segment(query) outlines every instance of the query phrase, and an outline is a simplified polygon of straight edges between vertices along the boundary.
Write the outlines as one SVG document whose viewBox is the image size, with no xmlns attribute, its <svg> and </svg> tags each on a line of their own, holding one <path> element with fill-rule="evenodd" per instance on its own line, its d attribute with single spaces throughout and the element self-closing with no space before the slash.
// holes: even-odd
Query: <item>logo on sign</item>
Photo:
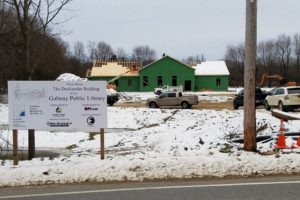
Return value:
<svg viewBox="0 0 300 200">
<path fill-rule="evenodd" d="M 89 125 L 93 125 L 95 122 L 95 118 L 92 116 L 91 116 L 87 118 L 87 124 Z"/>
<path fill-rule="evenodd" d="M 87 111 L 97 111 L 99 109 L 96 107 L 84 107 L 84 110 Z"/>
<path fill-rule="evenodd" d="M 57 107 L 56 109 L 56 113 L 61 113 L 62 112 L 62 108 L 61 107 Z"/>
</svg>

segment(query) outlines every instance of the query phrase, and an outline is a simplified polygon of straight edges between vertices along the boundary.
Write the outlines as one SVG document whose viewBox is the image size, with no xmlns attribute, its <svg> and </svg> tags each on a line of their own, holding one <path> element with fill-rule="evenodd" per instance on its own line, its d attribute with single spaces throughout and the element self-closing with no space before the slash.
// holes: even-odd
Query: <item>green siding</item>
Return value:
<svg viewBox="0 0 300 200">
<path fill-rule="evenodd" d="M 183 64 L 168 56 L 165 57 L 143 68 L 140 72 L 140 91 L 154 91 L 154 88 L 159 87 L 158 82 L 158 77 L 161 76 L 162 78 L 162 85 L 168 85 L 172 86 L 172 77 L 175 76 L 177 77 L 177 86 L 178 86 L 182 85 L 184 88 L 185 81 L 189 81 L 191 82 L 191 86 L 190 90 L 195 92 L 195 80 L 194 69 Z M 148 86 L 144 86 L 143 83 L 143 77 L 148 77 Z"/>
<path fill-rule="evenodd" d="M 118 82 L 117 91 L 122 92 L 140 91 L 139 90 L 139 83 L 140 81 L 138 76 L 131 77 L 125 76 L 127 77 L 121 77 L 116 81 Z M 88 80 L 103 80 L 108 81 L 114 78 L 115 77 L 88 77 Z M 131 81 L 131 86 L 130 84 Z"/>
<path fill-rule="evenodd" d="M 220 76 L 216 75 L 218 76 L 196 76 L 196 91 L 204 90 L 206 89 L 216 91 L 227 91 L 228 89 L 228 76 L 223 75 L 225 76 L 218 75 Z M 219 85 L 217 85 L 217 79 L 219 79 Z"/>
<path fill-rule="evenodd" d="M 126 91 L 126 92 L 139 91 L 139 81 L 140 83 L 139 77 L 122 77 L 118 79 L 118 85 L 117 90 L 121 92 Z M 131 84 L 130 86 L 130 82 L 131 80 Z"/>
</svg>

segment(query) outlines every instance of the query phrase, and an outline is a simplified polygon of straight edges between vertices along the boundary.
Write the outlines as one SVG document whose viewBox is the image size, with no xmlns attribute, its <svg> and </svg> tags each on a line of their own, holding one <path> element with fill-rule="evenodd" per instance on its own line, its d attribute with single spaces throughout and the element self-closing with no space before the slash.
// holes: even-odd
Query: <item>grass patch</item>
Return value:
<svg viewBox="0 0 300 200">
<path fill-rule="evenodd" d="M 78 147 L 76 144 L 73 144 L 68 146 L 65 148 L 70 150 Z"/>
<path fill-rule="evenodd" d="M 95 136 L 101 133 L 97 132 L 91 132 L 90 134 L 89 132 L 89 136 L 88 140 L 95 140 Z"/>
</svg>

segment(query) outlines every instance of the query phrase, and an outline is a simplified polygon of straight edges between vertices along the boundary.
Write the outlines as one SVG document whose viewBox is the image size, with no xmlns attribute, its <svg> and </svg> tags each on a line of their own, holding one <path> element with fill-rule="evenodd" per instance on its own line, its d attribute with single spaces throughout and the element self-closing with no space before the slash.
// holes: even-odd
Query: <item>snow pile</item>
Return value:
<svg viewBox="0 0 300 200">
<path fill-rule="evenodd" d="M 61 74 L 56 80 L 57 81 L 84 81 L 88 80 L 86 78 L 82 78 L 73 74 L 69 73 L 63 73 L 65 74 Z"/>
<path fill-rule="evenodd" d="M 118 92 L 116 90 L 112 89 L 106 89 L 106 93 L 109 95 L 117 94 Z"/>
<path fill-rule="evenodd" d="M 300 156 L 296 154 L 273 153 L 274 141 L 266 143 L 258 143 L 258 150 L 271 154 L 267 156 L 258 153 L 244 152 L 240 145 L 229 143 L 229 139 L 241 136 L 243 131 L 243 110 L 234 111 L 224 110 L 220 111 L 208 110 L 198 110 L 131 108 L 108 107 L 108 128 L 105 135 L 105 160 L 99 160 L 99 151 L 100 141 L 99 134 L 79 132 L 69 133 L 56 133 L 44 131 L 36 132 L 36 147 L 56 147 L 60 148 L 73 146 L 73 154 L 69 156 L 62 156 L 53 159 L 47 158 L 37 158 L 30 161 L 21 161 L 17 167 L 13 166 L 11 161 L 5 160 L 0 167 L 0 186 L 10 186 L 53 183 L 70 183 L 90 181 L 104 182 L 109 181 L 136 181 L 171 178 L 188 178 L 212 176 L 221 177 L 233 175 L 244 176 L 276 174 L 280 173 L 287 174 L 300 173 Z M 271 116 L 270 112 L 263 110 L 257 110 L 257 128 L 260 129 L 258 135 L 268 135 L 279 129 L 280 121 Z M 284 125 L 292 131 L 299 131 L 300 121 L 289 121 Z M 20 131 L 19 138 L 19 145 L 27 147 L 27 131 Z M 8 110 L 4 106 L 0 106 L 0 120 L 4 123 Z M 3 134 L 8 135 L 11 142 L 12 132 Z"/>
</svg>

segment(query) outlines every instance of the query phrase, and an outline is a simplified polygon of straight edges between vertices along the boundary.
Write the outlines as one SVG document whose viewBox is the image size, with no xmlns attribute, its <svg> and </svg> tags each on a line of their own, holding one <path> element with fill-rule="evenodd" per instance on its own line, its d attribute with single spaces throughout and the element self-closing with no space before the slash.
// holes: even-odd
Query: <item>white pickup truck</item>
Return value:
<svg viewBox="0 0 300 200">
<path fill-rule="evenodd" d="M 193 104 L 194 105 L 197 105 L 199 101 L 198 100 L 198 96 L 196 95 L 182 95 L 182 92 L 165 92 L 158 96 L 153 98 L 148 98 L 146 104 L 151 108 L 157 108 L 163 106 L 180 106 L 184 109 L 191 108 Z"/>
<path fill-rule="evenodd" d="M 170 86 L 167 85 L 157 88 L 154 89 L 154 93 L 157 95 L 159 95 L 164 92 L 172 91 L 183 92 L 183 86 Z"/>
</svg>

